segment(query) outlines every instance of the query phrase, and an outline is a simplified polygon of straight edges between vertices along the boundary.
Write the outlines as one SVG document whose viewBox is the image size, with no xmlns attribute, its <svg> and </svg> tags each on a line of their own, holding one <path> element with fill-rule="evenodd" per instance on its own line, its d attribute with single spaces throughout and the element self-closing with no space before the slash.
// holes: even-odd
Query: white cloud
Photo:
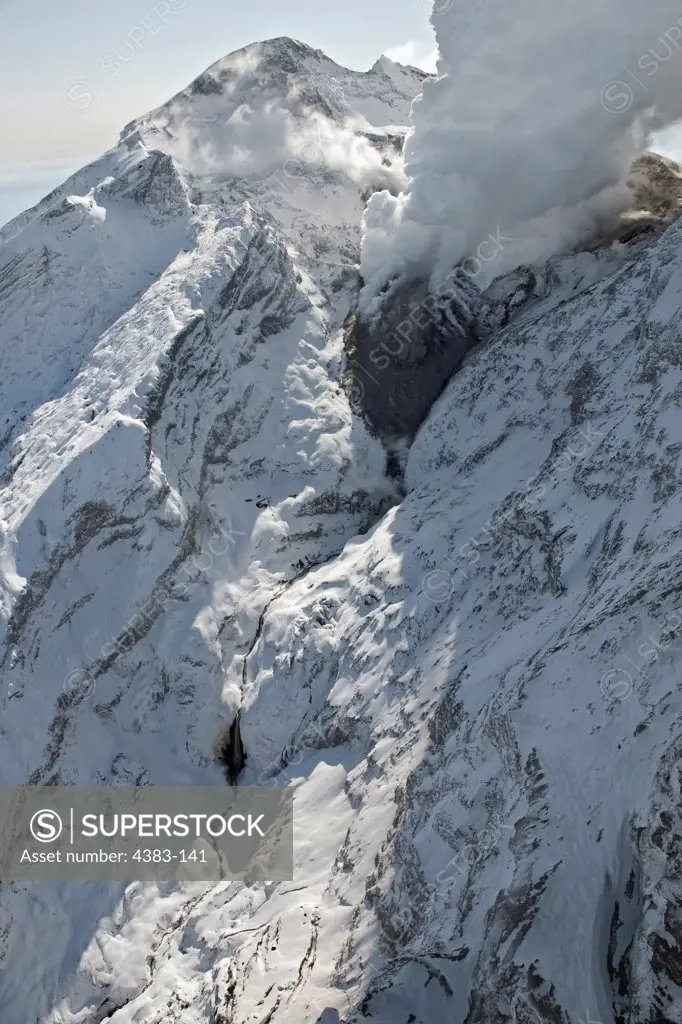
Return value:
<svg viewBox="0 0 682 1024">
<path fill-rule="evenodd" d="M 439 47 L 439 77 L 427 82 L 413 110 L 414 130 L 407 140 L 404 155 L 408 187 L 398 198 L 382 192 L 372 197 L 366 211 L 362 269 L 367 286 L 363 296 L 368 308 L 387 281 L 395 277 L 430 277 L 434 285 L 498 231 L 515 240 L 489 267 L 494 276 L 524 262 L 534 262 L 579 244 L 625 208 L 631 199 L 624 181 L 634 158 L 647 147 L 652 137 L 682 117 L 682 20 L 678 0 L 517 0 L 467 0 L 466 4 L 448 0 L 434 7 L 432 21 Z"/>
<path fill-rule="evenodd" d="M 682 164 L 682 123 L 678 123 L 656 135 L 652 141 L 652 149 L 659 153 Z"/>
<path fill-rule="evenodd" d="M 216 174 L 263 178 L 279 169 L 297 176 L 305 166 L 323 166 L 342 172 L 366 187 L 399 189 L 406 183 L 399 158 L 390 166 L 384 165 L 384 155 L 364 137 L 358 135 L 351 120 L 341 125 L 307 106 L 296 88 L 285 96 L 259 96 L 260 103 L 239 102 L 239 98 L 253 96 L 255 89 L 241 85 L 235 88 L 235 106 L 231 112 L 226 110 L 223 95 L 205 100 L 201 107 L 202 117 L 187 118 L 181 103 L 172 112 L 174 142 L 166 141 L 166 148 L 185 166 L 197 174 Z"/>
<path fill-rule="evenodd" d="M 398 63 L 418 67 L 430 73 L 435 73 L 438 54 L 438 50 L 433 42 L 418 39 L 414 39 L 386 51 L 386 57 Z"/>
</svg>

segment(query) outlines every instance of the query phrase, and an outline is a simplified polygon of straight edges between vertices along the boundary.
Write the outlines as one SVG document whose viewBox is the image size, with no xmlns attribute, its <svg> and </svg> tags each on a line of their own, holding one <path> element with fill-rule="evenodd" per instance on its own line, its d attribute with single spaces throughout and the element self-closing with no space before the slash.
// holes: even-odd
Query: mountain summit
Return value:
<svg viewBox="0 0 682 1024">
<path fill-rule="evenodd" d="M 682 1019 L 680 809 L 682 706 L 677 679 L 682 636 L 682 532 L 679 527 L 682 270 L 679 169 L 650 156 L 632 172 L 639 213 L 624 234 L 536 265 L 520 265 L 482 291 L 470 273 L 439 295 L 402 292 L 361 352 L 355 324 L 361 220 L 369 192 L 400 190 L 410 105 L 426 76 L 382 59 L 367 73 L 351 72 L 301 43 L 281 38 L 244 48 L 212 66 L 172 100 L 126 126 L 117 145 L 0 231 L 0 551 L 1 781 L 6 785 L 292 785 L 295 805 L 296 870 L 294 883 L 189 883 L 92 886 L 3 883 L 0 893 L 1 1024 L 267 1024 L 672 1024 Z M 426 394 L 414 373 L 433 346 L 442 346 L 447 367 Z M 473 334 L 452 360 L 465 318 Z M 391 422 L 372 420 L 380 395 Z"/>
</svg>

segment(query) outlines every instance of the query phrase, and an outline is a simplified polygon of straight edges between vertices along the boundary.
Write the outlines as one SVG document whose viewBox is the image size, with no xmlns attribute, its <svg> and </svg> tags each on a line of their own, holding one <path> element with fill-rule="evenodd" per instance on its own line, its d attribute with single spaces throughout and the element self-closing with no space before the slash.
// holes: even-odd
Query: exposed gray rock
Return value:
<svg viewBox="0 0 682 1024">
<path fill-rule="evenodd" d="M 424 281 L 394 287 L 384 301 L 380 315 L 370 323 L 352 313 L 347 322 L 344 341 L 351 378 L 350 391 L 356 404 L 366 415 L 380 436 L 388 443 L 403 438 L 412 439 L 430 409 L 465 356 L 476 343 L 474 323 L 479 297 L 478 290 L 464 272 L 454 273 L 439 295 L 430 294 Z"/>
</svg>

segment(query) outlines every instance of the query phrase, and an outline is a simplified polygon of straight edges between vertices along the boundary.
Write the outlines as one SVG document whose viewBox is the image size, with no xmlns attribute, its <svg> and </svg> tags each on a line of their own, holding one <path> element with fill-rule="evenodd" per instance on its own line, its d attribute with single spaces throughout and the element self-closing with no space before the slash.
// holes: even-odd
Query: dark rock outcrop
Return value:
<svg viewBox="0 0 682 1024">
<path fill-rule="evenodd" d="M 459 267 L 434 293 L 422 282 L 405 284 L 387 296 L 380 316 L 370 323 L 353 313 L 346 322 L 344 343 L 348 359 L 351 398 L 362 410 L 383 440 L 412 439 L 434 402 L 477 339 L 473 326 L 479 293 L 472 281 Z"/>
<path fill-rule="evenodd" d="M 224 766 L 225 776 L 230 785 L 235 785 L 238 778 L 247 760 L 242 740 L 240 726 L 240 716 L 238 712 L 229 727 L 218 741 L 216 751 L 217 760 Z"/>
</svg>

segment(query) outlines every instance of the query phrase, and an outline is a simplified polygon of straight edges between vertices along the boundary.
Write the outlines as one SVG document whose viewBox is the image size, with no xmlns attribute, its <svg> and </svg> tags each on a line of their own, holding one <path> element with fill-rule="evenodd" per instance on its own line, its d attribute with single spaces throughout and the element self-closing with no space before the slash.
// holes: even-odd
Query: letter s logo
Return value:
<svg viewBox="0 0 682 1024">
<path fill-rule="evenodd" d="M 35 813 L 31 819 L 29 827 L 32 835 L 38 842 L 45 843 L 54 842 L 61 834 L 63 827 L 62 821 L 58 813 L 50 809 L 44 809 Z"/>
</svg>

